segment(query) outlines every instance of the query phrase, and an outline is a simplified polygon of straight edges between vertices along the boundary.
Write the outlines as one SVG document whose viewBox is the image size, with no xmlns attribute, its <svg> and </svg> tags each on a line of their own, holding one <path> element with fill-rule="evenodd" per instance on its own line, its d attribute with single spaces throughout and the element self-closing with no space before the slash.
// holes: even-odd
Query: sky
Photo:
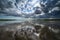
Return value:
<svg viewBox="0 0 60 40">
<path fill-rule="evenodd" d="M 60 0 L 0 0 L 0 18 L 4 17 L 7 18 L 4 16 L 10 17 L 8 16 L 16 17 L 29 18 L 60 18 Z"/>
</svg>

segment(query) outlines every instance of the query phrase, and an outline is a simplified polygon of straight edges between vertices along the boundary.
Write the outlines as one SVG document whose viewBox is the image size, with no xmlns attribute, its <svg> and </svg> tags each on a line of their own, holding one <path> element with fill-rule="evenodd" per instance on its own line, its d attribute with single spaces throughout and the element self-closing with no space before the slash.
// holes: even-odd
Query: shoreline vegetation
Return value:
<svg viewBox="0 0 60 40">
<path fill-rule="evenodd" d="M 0 19 L 0 21 L 15 21 L 15 19 Z"/>
<path fill-rule="evenodd" d="M 60 19 L 38 19 L 36 20 L 45 21 L 60 21 Z M 0 19 L 0 21 L 16 21 L 18 19 Z M 32 18 L 35 20 L 37 19 Z M 26 19 L 28 19 L 27 17 Z M 18 20 L 20 20 L 19 18 Z"/>
</svg>

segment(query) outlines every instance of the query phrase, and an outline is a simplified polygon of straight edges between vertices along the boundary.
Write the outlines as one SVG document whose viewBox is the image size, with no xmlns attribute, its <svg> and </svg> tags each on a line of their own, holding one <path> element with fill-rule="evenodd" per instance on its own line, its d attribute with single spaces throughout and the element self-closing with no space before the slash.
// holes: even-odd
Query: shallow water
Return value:
<svg viewBox="0 0 60 40">
<path fill-rule="evenodd" d="M 53 32 L 57 32 L 57 33 L 60 32 L 60 21 L 40 21 L 40 20 L 39 21 L 35 21 L 35 20 L 25 20 L 25 21 L 16 20 L 16 21 L 0 21 L 0 25 L 2 25 L 2 26 L 0 27 L 0 31 L 1 31 L 1 28 L 2 28 L 3 32 L 0 32 L 0 33 L 2 33 L 2 36 L 0 36 L 0 37 L 4 36 L 4 38 L 8 39 L 8 40 L 10 40 L 10 38 L 11 38 L 12 40 L 14 40 L 13 36 L 16 37 L 14 36 L 16 33 L 14 34 L 14 32 L 16 32 L 16 29 L 18 31 L 17 37 L 19 37 L 19 36 L 26 36 L 24 32 L 26 32 L 27 33 L 27 35 L 29 38 L 33 40 L 41 40 L 39 39 L 39 34 L 40 32 L 39 31 L 41 28 L 40 27 L 43 27 L 44 26 L 52 27 L 53 29 L 51 29 Z M 8 33 L 12 32 L 12 34 L 8 34 L 8 35 L 12 35 L 13 34 L 13 36 L 10 37 L 9 36 L 5 37 L 7 35 L 7 31 L 8 31 Z M 56 34 L 56 37 L 59 39 L 60 37 L 59 34 Z M 35 28 L 35 26 L 38 27 L 39 26 L 39 28 L 37 30 Z M 21 32 L 23 35 L 21 35 Z M 1 40 L 4 40 L 1 38 Z M 19 23 L 21 23 L 20 25 Z M 18 23 L 19 25 L 17 25 Z M 3 25 L 5 25 L 4 27 Z M 38 26 L 36 26 L 37 24 Z M 38 31 L 38 33 L 36 31 Z M 6 33 L 5 35 L 4 33 Z M 16 23 L 16 24 L 13 24 Z M 57 29 L 55 30 L 55 29 Z M 33 30 L 35 30 L 33 31 Z M 29 36 L 29 35 L 31 35 Z M 9 25 L 8 25 L 9 24 Z M 13 32 L 12 31 L 13 31 Z M 35 32 L 34 32 L 35 31 Z M 50 32 L 51 33 L 51 32 Z M 24 34 L 23 33 L 24 33 Z M 4 35 L 3 34 L 4 34 Z M 30 37 L 31 37 L 31 38 Z M 22 38 L 21 38 L 22 39 Z"/>
</svg>

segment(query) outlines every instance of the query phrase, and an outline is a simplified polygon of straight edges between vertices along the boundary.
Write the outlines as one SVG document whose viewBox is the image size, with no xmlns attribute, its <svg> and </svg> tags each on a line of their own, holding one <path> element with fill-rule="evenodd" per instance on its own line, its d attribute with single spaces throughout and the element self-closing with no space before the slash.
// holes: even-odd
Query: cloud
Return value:
<svg viewBox="0 0 60 40">
<path fill-rule="evenodd" d="M 60 0 L 42 0 L 40 1 L 40 5 L 41 7 L 40 8 L 41 8 L 41 14 L 43 14 L 42 17 L 43 17 L 43 15 L 45 15 L 45 16 L 47 18 L 47 17 L 49 18 L 52 17 L 52 18 L 56 18 L 57 17 L 58 18 L 58 15 L 60 15 L 59 12 L 60 11 L 60 6 L 59 6 L 60 2 L 59 2 Z M 44 12 L 42 13 L 42 12 Z M 44 14 L 43 13 L 44 13 Z M 40 17 L 41 17 L 41 16 Z"/>
<path fill-rule="evenodd" d="M 10 0 L 0 0 L 0 7 L 1 9 L 8 8 L 13 8 L 14 6 L 14 1 Z"/>
<path fill-rule="evenodd" d="M 30 13 L 33 13 L 35 9 L 33 9 L 34 7 L 39 6 L 39 1 L 38 0 L 34 0 L 30 1 L 31 0 L 24 0 L 26 1 L 22 1 L 18 3 L 17 2 L 18 10 L 19 8 L 22 13 L 28 13 L 26 14 Z"/>
<path fill-rule="evenodd" d="M 39 2 L 36 0 L 0 0 L 0 15 L 2 11 L 2 14 L 6 15 L 4 14 L 8 15 L 12 15 L 12 16 L 16 15 L 19 16 L 17 15 L 23 16 L 23 14 L 25 18 L 26 15 L 34 14 L 31 12 L 34 12 L 35 9 L 33 9 L 34 7 L 39 6 Z M 36 5 L 36 3 L 37 3 L 37 4 Z"/>
<path fill-rule="evenodd" d="M 54 16 L 55 13 L 56 15 L 60 13 L 58 12 L 60 10 L 60 6 L 59 5 L 60 4 L 60 0 L 0 0 L 0 13 L 1 15 L 9 15 L 9 16 L 19 16 L 19 17 L 32 17 L 33 18 L 33 17 L 38 17 L 39 18 L 39 17 L 51 17 L 51 15 Z M 36 10 L 37 10 L 37 11 Z M 57 12 L 56 12 L 57 11 Z M 55 12 L 56 12 L 56 13 Z M 58 12 L 58 13 L 57 12 Z"/>
</svg>

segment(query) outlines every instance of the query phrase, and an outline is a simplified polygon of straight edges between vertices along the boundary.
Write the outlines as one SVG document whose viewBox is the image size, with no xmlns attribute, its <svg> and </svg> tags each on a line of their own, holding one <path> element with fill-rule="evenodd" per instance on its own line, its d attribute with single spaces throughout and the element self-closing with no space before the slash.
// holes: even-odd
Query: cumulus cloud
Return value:
<svg viewBox="0 0 60 40">
<path fill-rule="evenodd" d="M 9 14 L 13 15 L 17 14 L 21 16 L 23 16 L 24 14 L 24 18 L 26 14 L 27 15 L 32 14 L 32 11 L 33 13 L 35 9 L 34 8 L 34 7 L 39 6 L 39 1 L 37 0 L 0 0 L 0 14 L 2 12 L 4 14 Z M 36 5 L 36 3 L 37 3 L 37 4 Z"/>
<path fill-rule="evenodd" d="M 60 0 L 0 0 L 0 14 L 3 15 L 3 14 L 6 15 L 4 14 L 9 15 L 15 16 L 26 17 L 39 17 L 37 18 L 42 17 L 50 17 L 52 15 L 53 17 L 55 13 L 56 14 L 60 14 L 56 12 L 56 13 L 55 12 L 55 11 L 59 11 L 60 10 L 60 6 L 59 3 L 60 5 Z"/>
<path fill-rule="evenodd" d="M 13 8 L 14 6 L 14 2 L 11 0 L 0 0 L 0 7 L 1 9 L 8 8 Z"/>
<path fill-rule="evenodd" d="M 44 16 L 44 14 L 46 18 L 50 18 L 50 17 L 54 18 L 59 17 L 56 15 L 60 15 L 59 13 L 60 9 L 59 3 L 60 5 L 60 0 L 40 0 L 40 5 L 41 5 L 40 9 L 41 7 L 41 12 L 42 12 L 45 13 L 41 16 Z M 43 13 L 41 13 L 41 14 L 42 14 Z"/>
</svg>

